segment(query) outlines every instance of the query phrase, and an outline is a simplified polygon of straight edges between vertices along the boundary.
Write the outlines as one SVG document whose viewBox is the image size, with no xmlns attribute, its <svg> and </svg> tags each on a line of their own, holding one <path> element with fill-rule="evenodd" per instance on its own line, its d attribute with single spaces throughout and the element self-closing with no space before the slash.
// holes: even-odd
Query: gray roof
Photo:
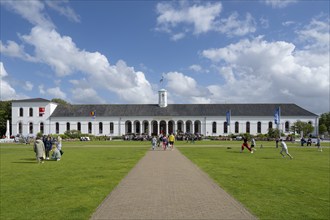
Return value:
<svg viewBox="0 0 330 220">
<path fill-rule="evenodd" d="M 115 104 L 99 105 L 63 105 L 59 104 L 51 116 L 52 117 L 90 117 L 91 111 L 96 111 L 96 116 L 104 117 L 115 116 L 119 117 L 130 116 L 225 116 L 227 111 L 231 110 L 231 116 L 273 116 L 276 108 L 281 107 L 281 116 L 317 116 L 317 115 L 302 108 L 294 104 L 170 104 L 166 107 L 162 108 L 155 104 L 125 104 L 119 105 Z"/>
<path fill-rule="evenodd" d="M 13 102 L 49 102 L 51 101 L 46 99 L 40 98 L 33 98 L 32 99 L 28 99 L 16 100 L 11 101 Z"/>
</svg>

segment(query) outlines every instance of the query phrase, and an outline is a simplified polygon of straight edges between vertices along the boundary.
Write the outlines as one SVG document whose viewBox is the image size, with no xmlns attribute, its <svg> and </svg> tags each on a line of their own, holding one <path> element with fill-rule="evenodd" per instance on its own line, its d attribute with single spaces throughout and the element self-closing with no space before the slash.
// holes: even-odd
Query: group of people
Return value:
<svg viewBox="0 0 330 220">
<path fill-rule="evenodd" d="M 291 159 L 293 159 L 293 157 L 289 154 L 287 145 L 283 139 L 278 139 L 277 137 L 276 142 L 276 148 L 278 148 L 278 144 L 280 141 L 281 149 L 280 153 L 284 159 L 285 155 L 283 153 L 283 152 Z M 252 153 L 257 150 L 255 148 L 256 144 L 255 140 L 253 137 L 251 140 L 251 146 L 250 148 L 248 144 L 248 140 L 245 136 L 243 139 L 243 143 L 241 147 L 241 153 L 243 152 L 244 148 L 246 148 Z M 318 151 L 321 151 L 322 153 L 321 141 L 320 137 L 318 137 L 316 143 L 316 145 L 318 149 Z"/>
<path fill-rule="evenodd" d="M 45 160 L 50 160 L 50 154 L 52 151 L 51 159 L 58 161 L 60 160 L 64 152 L 62 150 L 62 139 L 59 135 L 54 141 L 50 135 L 47 136 L 37 136 L 35 141 L 34 144 L 34 151 L 36 154 L 36 158 L 38 163 L 44 163 Z"/>
<path fill-rule="evenodd" d="M 161 134 L 159 135 L 158 140 L 156 136 L 153 136 L 151 140 L 152 148 L 152 150 L 155 150 L 157 146 L 158 147 L 162 147 L 164 151 L 165 150 L 169 148 L 172 150 L 173 150 L 175 139 L 175 137 L 173 133 L 168 136 Z"/>
</svg>

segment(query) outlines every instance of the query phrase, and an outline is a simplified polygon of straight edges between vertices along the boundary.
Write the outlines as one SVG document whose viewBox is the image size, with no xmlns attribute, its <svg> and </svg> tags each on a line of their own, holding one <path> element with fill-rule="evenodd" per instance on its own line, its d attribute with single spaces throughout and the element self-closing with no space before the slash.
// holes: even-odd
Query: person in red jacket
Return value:
<svg viewBox="0 0 330 220">
<path fill-rule="evenodd" d="M 247 137 L 244 137 L 243 139 L 243 143 L 241 149 L 240 153 L 241 152 L 242 153 L 244 149 L 245 146 L 252 154 L 253 152 L 253 150 L 249 147 L 248 142 L 248 141 Z"/>
</svg>

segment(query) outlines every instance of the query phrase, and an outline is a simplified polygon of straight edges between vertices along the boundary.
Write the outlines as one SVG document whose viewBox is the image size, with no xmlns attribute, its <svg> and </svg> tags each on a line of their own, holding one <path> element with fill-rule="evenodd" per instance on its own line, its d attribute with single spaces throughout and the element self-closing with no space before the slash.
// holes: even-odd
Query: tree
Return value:
<svg viewBox="0 0 330 220">
<path fill-rule="evenodd" d="M 11 120 L 11 101 L 0 101 L 0 132 L 1 138 L 6 132 L 7 120 Z"/>
<path fill-rule="evenodd" d="M 268 138 L 279 138 L 281 136 L 280 131 L 280 130 L 276 128 L 277 129 L 269 128 L 268 133 Z"/>
<path fill-rule="evenodd" d="M 313 132 L 314 128 L 310 123 L 298 121 L 294 123 L 292 127 L 291 125 L 291 131 L 295 133 L 301 134 L 301 132 L 303 132 L 303 136 L 305 136 L 305 137 Z"/>
<path fill-rule="evenodd" d="M 54 98 L 50 101 L 53 102 L 58 103 L 59 104 L 68 105 L 71 103 L 66 102 L 66 101 L 59 98 Z"/>
<path fill-rule="evenodd" d="M 323 134 L 323 133 L 327 132 L 330 133 L 330 112 L 326 113 L 321 114 L 321 115 L 319 119 L 319 133 Z M 326 131 L 323 130 L 325 126 L 326 130 Z"/>
</svg>

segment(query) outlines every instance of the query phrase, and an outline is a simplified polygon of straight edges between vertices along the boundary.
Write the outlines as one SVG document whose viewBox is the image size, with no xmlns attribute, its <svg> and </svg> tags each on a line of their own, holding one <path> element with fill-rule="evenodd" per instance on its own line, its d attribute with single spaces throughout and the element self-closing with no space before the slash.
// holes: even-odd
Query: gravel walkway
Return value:
<svg viewBox="0 0 330 220">
<path fill-rule="evenodd" d="M 100 205 L 92 217 L 91 220 L 110 219 L 120 219 L 124 220 L 129 219 L 153 219 L 199 219 L 197 220 L 206 219 L 257 219 L 251 214 L 244 207 L 223 190 L 210 178 L 176 149 L 164 151 L 158 150 L 148 152 L 131 171 Z"/>
</svg>

